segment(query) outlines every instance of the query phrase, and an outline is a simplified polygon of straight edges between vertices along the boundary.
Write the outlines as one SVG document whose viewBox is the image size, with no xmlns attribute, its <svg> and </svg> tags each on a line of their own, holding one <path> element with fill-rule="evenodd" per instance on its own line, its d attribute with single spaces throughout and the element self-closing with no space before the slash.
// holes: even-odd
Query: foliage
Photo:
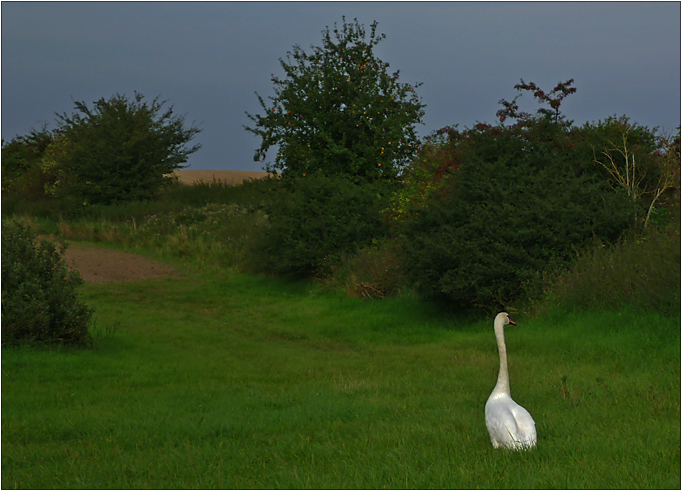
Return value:
<svg viewBox="0 0 683 492">
<path fill-rule="evenodd" d="M 563 100 L 568 96 L 576 92 L 576 88 L 570 86 L 574 83 L 574 79 L 569 79 L 568 81 L 559 83 L 551 92 L 547 93 L 541 89 L 533 82 L 526 83 L 522 80 L 513 87 L 520 93 L 511 101 L 507 101 L 503 98 L 498 102 L 504 107 L 495 114 L 503 124 L 507 118 L 516 118 L 519 124 L 532 123 L 535 119 L 531 114 L 520 111 L 516 101 L 521 95 L 521 91 L 533 92 L 533 96 L 539 104 L 548 104 L 549 108 L 538 108 L 536 118 L 549 119 L 556 124 L 560 124 L 571 125 L 560 111 L 560 107 Z"/>
<path fill-rule="evenodd" d="M 255 155 L 257 161 L 265 159 L 267 151 L 274 146 L 278 147 L 275 164 L 267 164 L 266 169 L 274 173 L 278 171 L 300 177 L 320 170 L 329 175 L 360 176 L 371 180 L 379 178 L 395 178 L 418 147 L 414 127 L 421 120 L 423 107 L 414 91 L 416 86 L 398 83 L 399 71 L 391 75 L 387 72 L 389 65 L 376 57 L 373 49 L 386 36 L 376 34 L 377 22 L 372 23 L 370 39 L 366 41 L 364 28 L 357 22 L 348 25 L 344 19 L 343 27 L 324 30 L 322 47 L 312 47 L 314 53 L 308 54 L 297 45 L 287 56 L 287 61 L 280 59 L 286 78 L 272 77 L 275 93 L 270 106 L 257 94 L 265 115 L 247 115 L 255 124 L 245 129 L 261 138 L 262 142 Z"/>
<path fill-rule="evenodd" d="M 571 266 L 557 275 L 549 289 L 548 300 L 550 305 L 568 309 L 594 310 L 627 306 L 658 311 L 665 315 L 675 316 L 680 314 L 681 304 L 680 294 L 681 288 L 681 248 L 679 227 L 662 230 L 651 228 L 641 235 L 632 234 L 612 245 L 597 242 L 582 252 Z"/>
<path fill-rule="evenodd" d="M 633 202 L 635 212 L 635 222 L 646 228 L 653 210 L 660 199 L 667 200 L 674 190 L 680 190 L 680 135 L 674 138 L 659 136 L 656 128 L 652 130 L 632 122 L 625 116 L 620 117 L 611 117 L 593 124 L 585 128 L 592 137 L 593 162 L 601 168 L 606 179 L 616 188 L 623 190 Z"/>
<path fill-rule="evenodd" d="M 190 186 L 178 183 L 165 189 L 160 195 L 158 199 L 163 201 L 176 202 L 194 206 L 202 206 L 211 203 L 229 204 L 236 203 L 251 210 L 261 208 L 278 178 L 267 176 L 259 179 L 249 179 L 237 184 L 233 184 L 217 181 L 197 182 Z"/>
<path fill-rule="evenodd" d="M 10 192 L 32 200 L 45 198 L 44 184 L 45 180 L 42 175 L 40 163 L 47 150 L 54 141 L 56 135 L 44 127 L 40 130 L 31 130 L 26 136 L 17 136 L 8 143 L 3 142 L 2 147 L 1 169 L 2 189 L 3 196 Z"/>
<path fill-rule="evenodd" d="M 520 92 L 512 101 L 500 100 L 503 109 L 496 112 L 501 124 L 510 118 L 518 120 L 515 124 L 507 128 L 502 126 L 494 127 L 485 123 L 477 123 L 471 130 L 459 131 L 457 125 L 444 127 L 425 137 L 416 157 L 405 170 L 404 177 L 405 186 L 394 195 L 391 206 L 387 211 L 388 217 L 400 222 L 406 216 L 409 209 L 428 206 L 430 199 L 448 194 L 448 189 L 453 186 L 455 175 L 462 163 L 465 154 L 471 150 L 470 131 L 487 133 L 493 138 L 505 131 L 527 131 L 526 140 L 553 138 L 556 133 L 554 127 L 558 126 L 567 133 L 572 131 L 572 122 L 567 120 L 560 110 L 561 103 L 568 96 L 576 92 L 576 88 L 571 87 L 575 80 L 571 79 L 565 82 L 561 82 L 549 93 L 544 92 L 534 82 L 526 83 L 522 81 L 513 87 Z M 551 109 L 539 108 L 535 116 L 520 110 L 517 103 L 522 91 L 530 91 L 539 104 L 547 104 Z M 567 148 L 573 149 L 575 145 L 570 137 L 563 142 Z M 575 134 L 572 139 L 579 140 L 583 138 Z"/>
<path fill-rule="evenodd" d="M 83 282 L 78 273 L 69 270 L 53 243 L 43 240 L 36 244 L 36 237 L 28 228 L 19 223 L 3 225 L 2 236 L 2 330 L 3 345 L 23 341 L 31 341 L 49 343 L 62 343 L 76 345 L 89 345 L 92 341 L 87 329 L 93 312 L 76 296 L 75 288 Z"/>
<path fill-rule="evenodd" d="M 542 287 L 543 272 L 570 261 L 575 251 L 596 235 L 608 242 L 614 241 L 627 226 L 629 209 L 623 205 L 624 196 L 612 192 L 592 174 L 582 172 L 582 146 L 575 146 L 565 125 L 557 124 L 546 114 L 510 127 L 495 127 L 479 124 L 453 140 L 464 142 L 453 146 L 455 168 L 447 185 L 431 198 L 427 206 L 415 209 L 403 227 L 406 238 L 404 246 L 406 269 L 412 281 L 427 295 L 448 298 L 461 307 L 484 307 L 489 310 L 501 308 L 524 294 L 538 293 Z"/>
<path fill-rule="evenodd" d="M 144 96 L 136 91 L 133 101 L 117 94 L 106 100 L 102 98 L 95 102 L 92 110 L 83 102 L 74 102 L 77 113 L 57 115 L 63 137 L 69 145 L 62 145 L 48 156 L 49 162 L 45 166 L 59 177 L 50 191 L 57 197 L 69 197 L 86 204 L 109 203 L 131 200 L 152 198 L 169 179 L 165 175 L 179 168 L 187 160 L 187 156 L 200 148 L 199 144 L 188 148 L 187 143 L 201 130 L 194 126 L 185 127 L 184 117 L 175 115 L 172 107 L 162 109 L 166 101 L 160 102 L 157 97 L 149 104 L 143 101 Z"/>
<path fill-rule="evenodd" d="M 281 182 L 264 207 L 269 219 L 269 226 L 263 239 L 262 250 L 268 260 L 263 263 L 277 272 L 305 276 L 313 274 L 326 274 L 332 266 L 338 264 L 344 254 L 351 254 L 361 247 L 386 234 L 386 226 L 379 213 L 386 205 L 387 187 L 381 183 L 360 185 L 345 177 L 326 177 L 320 173 L 293 180 Z"/>
<path fill-rule="evenodd" d="M 55 234 L 73 240 L 119 244 L 131 249 L 142 248 L 166 259 L 172 258 L 189 260 L 196 266 L 210 268 L 232 268 L 243 272 L 250 263 L 249 257 L 253 249 L 252 244 L 261 234 L 261 230 L 267 226 L 267 219 L 262 211 L 248 209 L 236 203 L 211 203 L 201 206 L 193 206 L 175 202 L 175 207 L 170 208 L 171 202 L 160 202 L 156 213 L 148 207 L 148 214 L 139 214 L 140 204 L 133 204 L 97 208 L 103 213 L 98 217 L 86 217 L 57 222 Z"/>
<path fill-rule="evenodd" d="M 359 249 L 354 253 L 343 258 L 339 265 L 333 268 L 328 278 L 324 279 L 324 284 L 329 290 L 346 292 L 349 296 L 367 299 L 374 298 L 384 299 L 386 297 L 398 295 L 407 285 L 401 265 L 400 244 L 394 239 L 390 238 L 382 241 L 375 241 L 372 245 Z"/>
<path fill-rule="evenodd" d="M 468 132 L 457 131 L 457 125 L 453 127 L 444 127 L 425 137 L 415 158 L 405 170 L 403 177 L 403 185 L 393 194 L 389 207 L 383 212 L 388 220 L 394 223 L 399 223 L 406 218 L 410 209 L 422 208 L 428 206 L 435 197 L 441 196 L 446 188 L 452 184 L 455 173 L 459 168 L 462 160 L 462 155 L 468 144 Z"/>
</svg>

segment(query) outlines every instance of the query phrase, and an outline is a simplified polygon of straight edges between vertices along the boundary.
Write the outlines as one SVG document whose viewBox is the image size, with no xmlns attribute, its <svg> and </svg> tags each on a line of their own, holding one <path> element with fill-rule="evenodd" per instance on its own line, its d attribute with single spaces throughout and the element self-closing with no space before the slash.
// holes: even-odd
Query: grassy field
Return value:
<svg viewBox="0 0 683 492">
<path fill-rule="evenodd" d="M 538 448 L 525 454 L 492 449 L 484 422 L 484 405 L 497 379 L 498 357 L 491 320 L 463 319 L 440 306 L 405 297 L 366 301 L 323 292 L 308 283 L 194 269 L 177 259 L 173 264 L 182 276 L 124 283 L 92 283 L 80 287 L 84 300 L 96 310 L 98 333 L 93 350 L 22 348 L 2 349 L 2 488 L 357 488 L 680 488 L 680 317 L 665 318 L 651 312 L 599 311 L 582 314 L 551 312 L 540 318 L 515 317 L 518 326 L 507 330 L 512 396 L 537 420 Z"/>
</svg>

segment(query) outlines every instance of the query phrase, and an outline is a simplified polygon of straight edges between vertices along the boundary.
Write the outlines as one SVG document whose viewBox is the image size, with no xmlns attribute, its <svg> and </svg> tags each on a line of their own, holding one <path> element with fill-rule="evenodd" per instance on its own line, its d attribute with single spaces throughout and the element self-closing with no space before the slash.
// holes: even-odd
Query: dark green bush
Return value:
<svg viewBox="0 0 683 492">
<path fill-rule="evenodd" d="M 466 148 L 456 161 L 459 166 L 452 177 L 450 186 L 433 195 L 428 206 L 415 210 L 405 224 L 404 264 L 409 278 L 425 294 L 432 297 L 444 297 L 462 308 L 480 307 L 498 309 L 523 295 L 534 295 L 542 292 L 544 272 L 571 259 L 575 251 L 596 235 L 608 242 L 614 242 L 628 226 L 631 209 L 626 196 L 612 191 L 590 174 L 579 172 L 576 163 L 582 159 L 566 145 L 566 134 L 562 128 L 546 119 L 538 121 L 532 126 L 503 129 L 482 125 L 468 132 Z"/>
<path fill-rule="evenodd" d="M 359 248 L 386 234 L 386 225 L 382 219 L 381 212 L 387 205 L 388 185 L 383 183 L 360 184 L 343 177 L 329 177 L 319 174 L 293 180 L 287 180 L 277 183 L 265 207 L 270 223 L 259 246 L 263 250 L 256 254 L 263 259 L 263 267 L 274 272 L 303 276 L 328 274 L 331 267 L 339 263 L 343 255 L 353 253 Z"/>
<path fill-rule="evenodd" d="M 400 261 L 400 248 L 396 240 L 390 239 L 359 249 L 355 254 L 346 256 L 338 266 L 334 268 L 329 278 L 325 280 L 326 286 L 332 290 L 339 290 L 344 291 L 352 297 L 369 298 L 382 298 L 397 294 L 407 285 Z"/>
<path fill-rule="evenodd" d="M 185 205 L 199 207 L 212 203 L 219 204 L 230 204 L 235 203 L 247 208 L 252 209 L 260 207 L 279 178 L 268 176 L 263 178 L 246 180 L 238 184 L 233 184 L 217 181 L 198 182 L 192 185 L 188 185 L 177 183 L 169 187 L 159 196 L 158 201 L 181 203 Z"/>
<path fill-rule="evenodd" d="M 70 271 L 54 244 L 45 240 L 37 241 L 34 233 L 20 223 L 4 225 L 2 231 L 2 345 L 25 341 L 87 346 L 92 343 L 88 327 L 93 312 L 76 296 L 75 288 L 83 282 L 78 272 Z"/>
<path fill-rule="evenodd" d="M 19 192 L 23 195 L 32 199 L 45 197 L 44 183 L 41 177 L 40 163 L 47 150 L 54 141 L 54 134 L 45 128 L 38 130 L 31 130 L 26 136 L 17 136 L 9 142 L 2 141 L 1 178 L 3 195 L 9 191 Z"/>
<path fill-rule="evenodd" d="M 58 114 L 60 137 L 55 143 L 48 167 L 60 176 L 50 193 L 57 197 L 70 198 L 81 204 L 107 204 L 125 201 L 150 199 L 155 197 L 167 182 L 171 180 L 168 174 L 182 167 L 189 155 L 200 149 L 199 143 L 190 147 L 189 143 L 201 130 L 193 125 L 186 127 L 184 117 L 175 114 L 172 107 L 164 108 L 165 102 L 155 98 L 148 105 L 142 94 L 135 92 L 133 99 L 117 94 L 107 100 L 102 98 L 94 102 L 91 110 L 84 102 L 74 101 L 76 112 L 70 116 Z"/>
</svg>

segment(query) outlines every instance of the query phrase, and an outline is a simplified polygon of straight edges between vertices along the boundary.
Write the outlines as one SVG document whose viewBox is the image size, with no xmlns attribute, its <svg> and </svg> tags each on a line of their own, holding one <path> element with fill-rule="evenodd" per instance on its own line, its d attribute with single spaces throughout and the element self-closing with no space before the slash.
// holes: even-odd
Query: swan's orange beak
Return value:
<svg viewBox="0 0 683 492">
<path fill-rule="evenodd" d="M 509 319 L 509 324 L 516 326 L 516 323 L 511 319 Z"/>
</svg>

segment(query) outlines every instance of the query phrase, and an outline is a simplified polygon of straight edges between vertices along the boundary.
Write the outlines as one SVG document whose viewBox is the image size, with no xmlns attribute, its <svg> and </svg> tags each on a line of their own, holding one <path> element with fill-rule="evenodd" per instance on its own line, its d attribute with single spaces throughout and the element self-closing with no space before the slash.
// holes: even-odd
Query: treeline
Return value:
<svg viewBox="0 0 683 492">
<path fill-rule="evenodd" d="M 323 32 L 323 46 L 308 54 L 297 46 L 281 64 L 288 78 L 272 78 L 276 97 L 259 98 L 264 114 L 248 116 L 255 125 L 245 128 L 262 139 L 254 159 L 264 160 L 271 147 L 278 147 L 275 163 L 265 165 L 274 177 L 237 186 L 202 186 L 191 189 L 174 184 L 168 175 L 200 147 L 188 143 L 201 131 L 155 99 L 148 105 L 139 93 L 131 100 L 119 95 L 97 101 L 92 109 L 78 101 L 75 115 L 58 115 L 58 129 L 34 131 L 2 145 L 3 217 L 30 213 L 75 221 L 110 217 L 120 240 L 140 237 L 146 223 L 165 246 L 175 243 L 183 256 L 212 240 L 223 245 L 214 254 L 231 254 L 248 271 L 315 278 L 355 295 L 380 298 L 409 288 L 428 298 L 441 299 L 458 308 L 494 311 L 516 304 L 551 301 L 586 306 L 642 301 L 647 306 L 675 314 L 680 309 L 680 135 L 664 135 L 621 116 L 577 126 L 560 112 L 563 100 L 576 92 L 571 79 L 546 92 L 533 83 L 516 84 L 519 95 L 511 101 L 501 100 L 497 124 L 479 123 L 470 128 L 446 127 L 419 141 L 414 130 L 424 114 L 414 86 L 398 82 L 398 73 L 388 74 L 388 65 L 375 57 L 372 50 L 382 38 L 373 23 L 369 42 L 361 25 L 345 24 Z M 516 99 L 528 91 L 540 105 L 535 114 L 520 112 Z M 222 219 L 205 207 L 212 203 L 234 204 Z M 163 240 L 182 228 L 182 242 Z M 123 234 L 126 220 L 134 225 Z M 3 281 L 6 262 L 3 247 Z"/>
</svg>

